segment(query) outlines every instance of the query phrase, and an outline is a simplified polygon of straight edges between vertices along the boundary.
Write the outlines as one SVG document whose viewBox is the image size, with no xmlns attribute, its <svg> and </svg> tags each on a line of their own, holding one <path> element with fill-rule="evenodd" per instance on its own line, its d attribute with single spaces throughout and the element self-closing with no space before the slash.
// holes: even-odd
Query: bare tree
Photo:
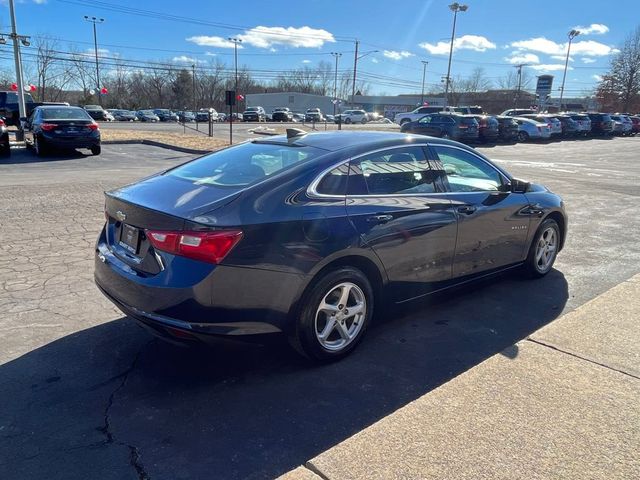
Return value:
<svg viewBox="0 0 640 480">
<path fill-rule="evenodd" d="M 626 112 L 633 110 L 640 110 L 640 26 L 626 38 L 626 39 L 611 63 L 610 71 L 604 76 L 597 93 L 599 97 L 606 97 L 608 104 L 616 110 Z"/>
</svg>

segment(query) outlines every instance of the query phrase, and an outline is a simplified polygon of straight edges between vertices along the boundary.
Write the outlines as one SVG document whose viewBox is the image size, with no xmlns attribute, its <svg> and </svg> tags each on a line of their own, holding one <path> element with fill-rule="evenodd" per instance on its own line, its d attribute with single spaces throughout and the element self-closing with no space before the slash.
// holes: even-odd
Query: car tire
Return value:
<svg viewBox="0 0 640 480">
<path fill-rule="evenodd" d="M 518 133 L 518 137 L 517 137 L 519 142 L 525 142 L 529 140 L 529 136 L 527 132 L 521 131 L 519 132 Z"/>
<path fill-rule="evenodd" d="M 9 157 L 11 154 L 11 150 L 9 142 L 7 140 L 7 143 L 3 145 L 1 149 L 0 150 L 0 155 L 4 157 Z"/>
<path fill-rule="evenodd" d="M 33 146 L 35 154 L 40 157 L 44 157 L 48 152 L 47 148 L 46 147 L 40 139 L 36 136 L 34 136 Z"/>
<path fill-rule="evenodd" d="M 344 122 L 346 124 L 351 124 L 352 122 L 350 118 L 346 118 Z"/>
<path fill-rule="evenodd" d="M 405 124 L 410 122 L 410 120 L 408 119 L 403 119 L 402 121 L 401 119 L 400 126 L 406 125 Z"/>
<path fill-rule="evenodd" d="M 366 124 L 367 122 L 367 121 L 364 117 L 361 121 L 361 124 Z"/>
<path fill-rule="evenodd" d="M 95 155 L 100 155 L 101 153 L 101 146 L 99 145 L 95 145 L 90 148 L 92 154 Z"/>
<path fill-rule="evenodd" d="M 526 259 L 523 267 L 526 275 L 532 278 L 539 278 L 545 276 L 552 268 L 557 256 L 560 246 L 560 229 L 558 224 L 554 219 L 546 218 L 539 227 L 530 246 L 529 252 Z"/>
<path fill-rule="evenodd" d="M 338 360 L 349 354 L 362 339 L 371 321 L 374 305 L 374 292 L 368 279 L 360 270 L 350 267 L 342 267 L 327 273 L 314 282 L 303 295 L 295 323 L 289 338 L 292 347 L 299 353 L 313 361 L 320 362 L 329 362 Z M 358 308 L 358 312 L 353 314 L 354 308 Z"/>
</svg>

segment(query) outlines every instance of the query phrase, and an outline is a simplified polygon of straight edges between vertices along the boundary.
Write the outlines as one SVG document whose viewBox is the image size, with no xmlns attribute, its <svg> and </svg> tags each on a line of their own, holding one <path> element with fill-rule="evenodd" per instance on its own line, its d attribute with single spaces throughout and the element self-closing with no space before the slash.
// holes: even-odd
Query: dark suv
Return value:
<svg viewBox="0 0 640 480">
<path fill-rule="evenodd" d="M 466 116 L 457 114 L 443 113 L 425 115 L 417 121 L 404 123 L 401 127 L 401 132 L 408 133 L 413 133 L 451 139 L 463 142 L 472 142 L 478 140 L 478 121 L 472 116 Z"/>
<path fill-rule="evenodd" d="M 498 122 L 499 133 L 498 140 L 505 142 L 512 142 L 517 140 L 518 136 L 518 124 L 514 118 L 509 116 L 498 116 L 495 117 Z"/>
<path fill-rule="evenodd" d="M 478 141 L 485 143 L 490 142 L 494 142 L 498 139 L 499 135 L 499 123 L 497 119 L 493 116 L 487 115 L 466 115 L 467 118 L 475 118 L 478 123 Z"/>
<path fill-rule="evenodd" d="M 606 114 L 602 113 L 587 113 L 591 121 L 591 135 L 612 135 L 614 130 L 614 122 L 610 116 Z"/>
</svg>

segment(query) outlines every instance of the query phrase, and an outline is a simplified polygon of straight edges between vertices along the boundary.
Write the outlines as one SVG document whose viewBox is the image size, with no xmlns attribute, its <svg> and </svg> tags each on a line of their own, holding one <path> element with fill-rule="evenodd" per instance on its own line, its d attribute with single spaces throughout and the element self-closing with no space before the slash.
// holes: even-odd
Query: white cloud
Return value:
<svg viewBox="0 0 640 480">
<path fill-rule="evenodd" d="M 495 49 L 496 45 L 483 36 L 469 35 L 464 35 L 455 39 L 453 46 L 454 51 L 461 50 L 471 50 L 479 52 L 483 52 L 489 49 Z M 434 55 L 444 55 L 449 53 L 450 47 L 450 42 L 441 41 L 436 44 L 432 44 L 427 42 L 420 43 L 419 46 Z"/>
<path fill-rule="evenodd" d="M 202 60 L 201 60 L 191 57 L 189 57 L 185 55 L 183 55 L 179 56 L 173 57 L 172 61 L 178 63 L 188 63 L 192 64 L 199 63 L 206 63 Z"/>
<path fill-rule="evenodd" d="M 234 43 L 222 37 L 216 36 L 208 36 L 202 35 L 200 36 L 194 36 L 186 38 L 186 41 L 194 43 L 200 46 L 204 46 L 222 48 L 234 48 Z M 244 48 L 239 43 L 238 48 Z"/>
<path fill-rule="evenodd" d="M 103 58 L 109 56 L 116 57 L 119 55 L 117 54 L 112 54 L 109 49 L 102 48 L 98 48 L 97 50 L 98 56 L 99 58 Z M 89 57 L 94 58 L 95 56 L 95 52 L 94 48 L 87 48 L 84 53 L 80 53 L 80 55 Z"/>
<path fill-rule="evenodd" d="M 533 65 L 529 67 L 535 70 L 540 71 L 559 71 L 564 70 L 564 64 L 540 64 L 536 65 Z M 573 67 L 569 66 L 568 65 L 568 70 L 573 70 Z"/>
<path fill-rule="evenodd" d="M 211 52 L 205 52 L 205 55 L 208 56 L 217 56 L 217 53 Z"/>
<path fill-rule="evenodd" d="M 542 37 L 531 38 L 531 39 L 512 42 L 511 47 L 524 51 L 530 51 L 542 53 L 550 55 L 566 55 L 567 47 L 567 43 L 557 43 Z M 613 53 L 617 53 L 618 50 L 599 42 L 589 40 L 583 41 L 573 42 L 571 48 L 573 54 L 586 56 L 605 56 Z"/>
<path fill-rule="evenodd" d="M 269 48 L 275 45 L 282 45 L 297 48 L 301 47 L 308 48 L 320 48 L 326 43 L 335 43 L 334 35 L 323 29 L 315 29 L 307 26 L 299 27 L 273 27 L 257 26 L 238 36 L 244 42 L 255 47 L 262 48 Z"/>
<path fill-rule="evenodd" d="M 562 62 L 566 61 L 566 55 L 551 55 L 550 58 L 555 59 L 553 60 L 564 61 Z M 572 62 L 575 60 L 571 57 L 569 57 L 569 61 Z"/>
<path fill-rule="evenodd" d="M 273 53 L 277 52 L 277 49 L 276 49 L 272 47 L 272 48 L 269 49 L 269 51 Z"/>
<path fill-rule="evenodd" d="M 373 57 L 372 59 L 371 57 L 371 62 L 376 64 L 380 62 L 379 61 L 377 58 Z"/>
<path fill-rule="evenodd" d="M 533 53 L 529 53 L 517 51 L 513 51 L 510 57 L 505 58 L 509 63 L 516 64 L 535 64 L 540 63 L 539 57 Z"/>
<path fill-rule="evenodd" d="M 407 51 L 405 51 L 383 50 L 383 55 L 388 58 L 395 60 L 399 60 L 413 56 L 415 55 Z"/>
<path fill-rule="evenodd" d="M 590 26 L 586 27 L 581 26 L 577 26 L 573 27 L 574 30 L 578 30 L 581 35 L 604 34 L 610 31 L 607 25 L 601 24 L 591 24 Z"/>
<path fill-rule="evenodd" d="M 310 64 L 311 62 L 311 60 L 305 59 L 301 61 L 303 62 L 302 63 L 306 64 Z"/>
<path fill-rule="evenodd" d="M 587 64 L 596 63 L 596 60 L 591 58 L 586 57 L 582 57 L 581 60 L 583 63 Z"/>
<path fill-rule="evenodd" d="M 604 79 L 603 78 L 601 75 L 594 74 L 593 76 L 592 74 L 592 78 L 597 81 L 600 82 Z"/>
</svg>

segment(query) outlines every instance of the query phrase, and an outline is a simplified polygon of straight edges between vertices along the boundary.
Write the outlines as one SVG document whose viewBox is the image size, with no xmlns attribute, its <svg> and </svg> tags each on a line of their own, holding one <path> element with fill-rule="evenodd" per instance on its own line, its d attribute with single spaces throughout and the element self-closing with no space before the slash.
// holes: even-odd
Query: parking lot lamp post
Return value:
<svg viewBox="0 0 640 480">
<path fill-rule="evenodd" d="M 562 109 L 562 104 L 564 93 L 565 84 L 566 76 L 570 54 L 571 43 L 574 38 L 580 34 L 580 31 L 573 29 L 568 33 L 568 40 L 569 38 L 567 49 L 566 59 L 565 63 L 563 76 L 562 83 L 560 91 L 559 108 L 560 112 Z"/>
<path fill-rule="evenodd" d="M 333 94 L 334 100 L 333 105 L 333 113 L 334 117 L 336 115 L 337 97 L 337 89 L 338 67 L 338 63 L 339 59 L 342 55 L 342 53 L 335 52 L 331 52 L 331 55 L 335 57 L 335 62 L 334 85 L 334 90 Z"/>
<path fill-rule="evenodd" d="M 237 101 L 238 89 L 238 43 L 242 43 L 242 39 L 233 37 L 229 37 L 228 40 L 234 43 L 234 54 L 235 76 L 235 83 L 234 87 L 236 99 L 235 106 L 236 120 L 238 116 L 238 99 Z M 234 118 L 230 118 L 230 122 L 232 122 Z"/>
<path fill-rule="evenodd" d="M 468 6 L 455 2 L 448 6 L 454 13 L 452 33 L 451 39 L 447 73 L 445 81 L 445 91 L 444 106 L 446 107 L 448 104 L 448 97 L 450 81 L 450 77 L 452 57 L 453 48 L 455 37 L 457 14 L 459 12 L 465 12 L 468 8 Z"/>
<path fill-rule="evenodd" d="M 101 104 L 100 92 L 101 90 L 101 85 L 99 73 L 99 61 L 98 56 L 97 37 L 97 33 L 96 24 L 105 22 L 103 18 L 91 17 L 85 15 L 84 18 L 87 21 L 93 24 L 94 48 L 95 59 L 96 69 L 96 92 L 98 99 L 98 103 Z"/>
<path fill-rule="evenodd" d="M 352 90 L 352 104 L 354 104 L 354 100 L 356 92 L 357 66 L 358 60 L 368 55 L 379 52 L 379 50 L 374 50 L 366 52 L 358 56 L 358 48 L 360 42 L 356 41 L 356 46 L 355 50 L 354 63 L 353 79 Z"/>
<path fill-rule="evenodd" d="M 17 34 L 16 19 L 14 4 L 14 0 L 9 0 L 11 23 L 12 30 L 9 36 L 13 41 L 15 66 L 16 72 L 19 118 L 23 118 L 26 117 L 26 109 L 23 85 L 22 66 L 21 62 L 20 43 L 21 43 L 25 46 L 30 46 L 29 37 L 23 36 Z M 22 123 L 19 119 L 18 124 L 18 131 L 15 138 L 19 141 L 23 140 L 24 135 L 22 127 Z"/>
<path fill-rule="evenodd" d="M 426 69 L 429 62 L 427 61 L 422 60 L 423 68 L 422 84 L 421 95 L 421 105 L 424 105 L 424 91 L 425 85 Z"/>
</svg>

